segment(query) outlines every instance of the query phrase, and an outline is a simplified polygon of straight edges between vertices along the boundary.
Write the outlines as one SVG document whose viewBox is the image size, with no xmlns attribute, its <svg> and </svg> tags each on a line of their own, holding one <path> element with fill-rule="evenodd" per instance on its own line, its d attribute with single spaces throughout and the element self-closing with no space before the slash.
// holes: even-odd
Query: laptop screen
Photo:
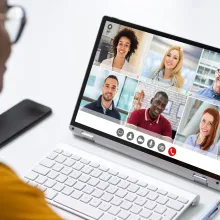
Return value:
<svg viewBox="0 0 220 220">
<path fill-rule="evenodd" d="M 220 112 L 220 50 L 209 46 L 132 24 L 112 18 L 104 17 L 101 25 L 81 91 L 71 124 L 80 126 L 95 133 L 150 154 L 180 165 L 217 177 L 220 177 L 220 158 L 219 154 L 220 138 L 220 128 L 219 124 Z"/>
</svg>

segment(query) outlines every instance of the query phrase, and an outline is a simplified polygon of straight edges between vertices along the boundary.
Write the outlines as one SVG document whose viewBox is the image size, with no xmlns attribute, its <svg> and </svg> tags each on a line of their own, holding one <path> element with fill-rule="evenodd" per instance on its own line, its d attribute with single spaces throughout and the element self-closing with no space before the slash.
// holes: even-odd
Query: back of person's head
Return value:
<svg viewBox="0 0 220 220">
<path fill-rule="evenodd" d="M 220 114 L 218 110 L 214 108 L 208 108 L 203 112 L 203 116 L 206 112 L 207 113 L 213 116 L 213 123 L 211 129 L 210 135 L 208 135 L 202 143 L 201 145 L 203 150 L 205 150 L 209 149 L 209 148 L 213 143 L 215 139 L 217 131 L 218 131 L 219 121 L 220 121 L 220 117 L 219 113 Z"/>
<path fill-rule="evenodd" d="M 115 79 L 117 82 L 117 87 L 119 84 L 118 78 L 114 75 L 109 75 L 109 76 L 105 78 L 104 82 L 105 84 L 106 80 L 110 78 L 111 79 Z"/>
<path fill-rule="evenodd" d="M 115 57 L 117 53 L 117 49 L 118 43 L 121 37 L 126 37 L 130 40 L 131 44 L 130 45 L 130 49 L 125 58 L 128 60 L 133 53 L 135 53 L 135 51 L 138 47 L 138 41 L 137 37 L 135 33 L 132 29 L 126 28 L 125 28 L 118 32 L 118 33 L 114 38 L 113 43 L 114 53 L 114 57 Z"/>
</svg>

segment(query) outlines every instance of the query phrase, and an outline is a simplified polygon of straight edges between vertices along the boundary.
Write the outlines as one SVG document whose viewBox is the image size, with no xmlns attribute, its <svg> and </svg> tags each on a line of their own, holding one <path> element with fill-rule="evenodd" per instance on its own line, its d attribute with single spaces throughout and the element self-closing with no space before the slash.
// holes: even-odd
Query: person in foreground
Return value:
<svg viewBox="0 0 220 220">
<path fill-rule="evenodd" d="M 197 150 L 202 150 L 202 151 L 205 155 L 207 152 L 217 156 L 218 152 L 218 147 L 216 143 L 214 142 L 215 140 L 216 134 L 218 130 L 219 122 L 219 112 L 217 109 L 213 108 L 207 108 L 203 113 L 202 118 L 200 122 L 199 129 L 199 133 L 197 134 L 191 135 L 186 139 L 185 144 L 189 145 L 189 146 L 194 148 Z"/>
<path fill-rule="evenodd" d="M 115 107 L 114 102 L 113 100 L 117 92 L 118 88 L 118 81 L 117 77 L 113 75 L 109 75 L 104 81 L 102 88 L 102 95 L 99 96 L 98 100 L 95 101 L 84 106 L 84 108 L 88 108 L 89 109 L 100 113 L 119 120 L 121 119 L 120 113 L 118 111 Z"/>
<path fill-rule="evenodd" d="M 61 218 L 55 214 L 52 210 L 47 204 L 42 191 L 23 182 L 9 167 L 4 164 L 0 162 L 0 219 L 3 220 L 61 220 Z M 6 0 L 0 0 L 0 65 L 0 92 L 3 87 L 3 76 L 6 69 L 6 63 L 10 55 L 11 49 L 11 44 L 16 42 L 20 36 L 25 24 L 26 19 L 24 10 L 18 6 L 12 6 L 8 7 Z M 10 19 L 9 14 L 9 10 L 14 10 L 15 7 L 21 9 L 23 16 L 20 21 L 17 23 L 21 25 L 18 32 L 16 38 L 12 39 L 7 31 L 5 27 L 9 25 Z M 7 21 L 7 25 L 5 24 Z M 13 26 L 13 20 L 12 23 Z"/>
<path fill-rule="evenodd" d="M 133 111 L 130 116 L 127 122 L 128 124 L 132 124 L 134 125 L 153 132 L 158 134 L 172 138 L 172 128 L 170 122 L 162 115 L 161 114 L 165 109 L 168 102 L 168 96 L 165 92 L 161 91 L 160 91 L 155 94 L 154 98 L 151 99 L 151 104 L 150 108 L 146 109 L 141 109 Z"/>
</svg>

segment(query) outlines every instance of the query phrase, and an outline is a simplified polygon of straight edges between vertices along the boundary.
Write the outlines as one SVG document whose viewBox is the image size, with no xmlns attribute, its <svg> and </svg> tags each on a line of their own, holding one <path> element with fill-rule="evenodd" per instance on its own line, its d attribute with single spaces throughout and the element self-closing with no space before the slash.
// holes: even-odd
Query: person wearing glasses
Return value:
<svg viewBox="0 0 220 220">
<path fill-rule="evenodd" d="M 212 87 L 206 88 L 203 89 L 193 94 L 192 97 L 203 99 L 203 97 L 210 98 L 208 99 L 213 99 L 217 101 L 220 101 L 220 68 L 219 66 L 215 73 L 215 80 Z"/>
<path fill-rule="evenodd" d="M 38 220 L 61 220 L 61 218 L 54 213 L 51 208 L 47 204 L 43 192 L 39 189 L 29 185 L 25 183 L 6 165 L 0 162 L 0 220 L 32 220 L 30 219 Z M 7 6 L 7 0 L 0 0 L 0 92 L 3 87 L 3 76 L 6 69 L 6 63 L 10 55 L 11 51 L 11 45 L 17 42 L 21 35 L 25 25 L 26 21 L 26 17 L 25 12 L 23 8 L 19 6 Z"/>
<path fill-rule="evenodd" d="M 137 37 L 134 31 L 130 29 L 126 28 L 125 28 L 118 32 L 118 33 L 114 38 L 113 42 L 113 46 L 114 56 L 113 58 L 103 60 L 101 64 L 100 63 L 100 67 L 108 69 L 128 75 L 131 75 L 135 73 L 135 71 L 133 65 L 128 62 L 132 54 L 134 54 L 138 46 L 138 42 Z"/>
</svg>

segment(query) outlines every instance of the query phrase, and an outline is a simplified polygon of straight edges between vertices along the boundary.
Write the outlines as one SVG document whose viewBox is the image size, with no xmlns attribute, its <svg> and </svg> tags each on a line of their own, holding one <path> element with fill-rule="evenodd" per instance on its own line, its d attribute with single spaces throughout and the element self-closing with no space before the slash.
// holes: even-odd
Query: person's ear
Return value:
<svg viewBox="0 0 220 220">
<path fill-rule="evenodd" d="M 152 105 L 153 99 L 153 97 L 150 102 Z"/>
</svg>

